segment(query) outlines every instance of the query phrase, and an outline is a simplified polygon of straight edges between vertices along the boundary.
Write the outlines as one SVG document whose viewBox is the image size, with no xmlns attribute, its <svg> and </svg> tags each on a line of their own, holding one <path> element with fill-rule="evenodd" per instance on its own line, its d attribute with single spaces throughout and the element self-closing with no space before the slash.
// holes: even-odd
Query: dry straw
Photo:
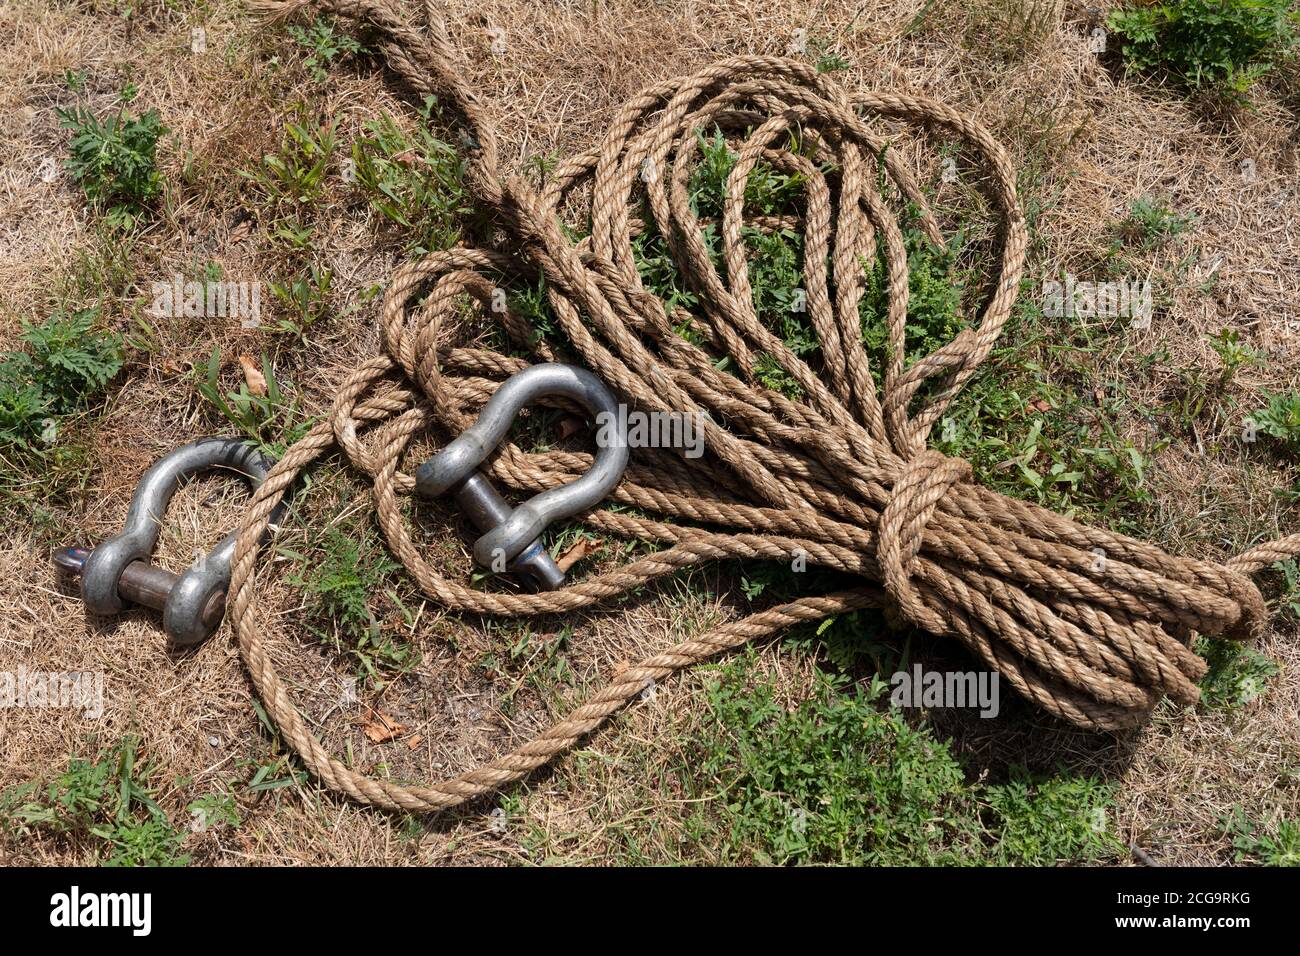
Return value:
<svg viewBox="0 0 1300 956">
<path fill-rule="evenodd" d="M 1265 624 L 1265 604 L 1247 574 L 1300 551 L 1300 534 L 1256 548 L 1222 565 L 1168 555 L 1152 545 L 1084 525 L 975 485 L 969 465 L 925 448 L 930 429 L 991 350 L 1014 304 L 1026 254 L 1026 226 L 1015 195 L 1015 174 L 1003 149 L 970 117 L 926 98 L 885 93 L 852 94 L 801 62 L 766 56 L 739 56 L 644 91 L 621 108 L 598 148 L 563 165 L 541 192 L 501 167 L 497 140 L 442 28 L 417 30 L 381 0 L 294 0 L 261 5 L 270 18 L 325 12 L 355 24 L 415 94 L 435 94 L 464 127 L 470 186 L 508 234 L 508 252 L 457 248 L 408 263 L 393 274 L 382 309 L 383 353 L 363 362 L 344 384 L 329 417 L 289 450 L 247 507 L 234 563 L 229 606 L 244 660 L 272 718 L 323 783 L 365 803 L 420 812 L 450 807 L 519 779 L 573 745 L 655 679 L 796 623 L 872 606 L 939 635 L 955 636 L 1035 704 L 1078 726 L 1109 731 L 1142 722 L 1163 696 L 1194 703 L 1206 664 L 1188 647 L 1195 632 L 1250 638 Z M 457 612 L 511 616 L 556 614 L 610 599 L 683 567 L 717 559 L 791 560 L 792 555 L 861 577 L 860 587 L 799 600 L 729 623 L 623 670 L 603 690 L 534 740 L 478 768 L 431 786 L 407 786 L 357 773 L 333 757 L 308 728 L 267 655 L 258 621 L 255 572 L 268 517 L 302 471 L 336 445 L 374 481 L 376 511 L 389 545 L 428 597 Z M 635 510 L 595 510 L 582 519 L 596 531 L 660 543 L 664 548 L 618 569 L 545 594 L 479 592 L 442 576 L 423 560 L 406 527 L 399 499 L 414 483 L 398 469 L 410 440 L 434 424 L 451 434 L 465 427 L 499 381 L 528 364 L 489 350 L 446 347 L 444 332 L 466 294 L 486 308 L 500 283 L 539 272 L 575 354 L 631 406 L 644 411 L 705 412 L 708 455 L 692 461 L 665 452 L 638 454 L 614 498 Z M 1001 215 L 999 273 L 976 324 L 908 367 L 903 360 L 908 287 L 903 236 L 880 179 L 916 208 L 931 240 L 942 242 L 934 216 L 910 174 L 871 124 L 884 119 L 962 140 L 983 167 L 988 195 Z M 742 233 L 746 176 L 761 160 L 806 180 L 804 277 L 809 317 L 819 337 L 824 367 L 816 373 L 761 324 L 752 300 Z M 720 229 L 723 271 L 713 267 L 687 194 L 699 130 L 716 126 L 744 139 L 726 189 Z M 632 245 L 644 203 L 703 306 L 688 316 L 707 341 L 699 348 L 673 331 L 688 314 L 670 314 L 637 276 Z M 586 471 L 590 456 L 563 452 L 528 454 L 509 444 L 489 463 L 492 476 L 524 492 L 558 486 Z M 878 250 L 888 264 L 888 356 L 877 383 L 861 343 L 858 305 Z M 761 387 L 748 374 L 760 353 L 774 356 L 803 389 L 800 403 Z M 590 236 L 575 244 L 562 230 L 558 210 L 584 190 L 590 195 Z M 505 316 L 506 332 L 541 361 L 557 357 L 519 316 Z M 725 355 L 741 378 L 716 370 Z M 803 149 L 788 149 L 795 129 Z"/>
</svg>

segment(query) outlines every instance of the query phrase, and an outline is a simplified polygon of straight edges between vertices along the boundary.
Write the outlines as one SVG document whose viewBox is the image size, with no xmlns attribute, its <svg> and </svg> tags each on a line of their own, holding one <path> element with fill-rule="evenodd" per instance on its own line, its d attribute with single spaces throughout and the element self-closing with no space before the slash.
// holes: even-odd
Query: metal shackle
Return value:
<svg viewBox="0 0 1300 956">
<path fill-rule="evenodd" d="M 121 612 L 127 599 L 163 610 L 163 628 L 176 646 L 193 645 L 210 635 L 220 625 L 238 531 L 230 532 L 207 556 L 178 576 L 148 563 L 160 534 L 162 518 L 173 495 L 183 482 L 201 472 L 220 469 L 233 471 L 248 478 L 253 489 L 264 481 L 273 462 L 238 438 L 203 438 L 180 447 L 158 460 L 144 473 L 133 495 L 123 530 L 91 550 L 68 548 L 55 553 L 56 564 L 81 574 L 81 595 L 88 609 L 99 616 Z"/>
<path fill-rule="evenodd" d="M 451 492 L 484 534 L 473 545 L 474 560 L 483 567 L 499 569 L 499 561 L 543 591 L 560 587 L 565 577 L 540 544 L 539 537 L 551 523 L 584 511 L 598 504 L 617 486 L 627 465 L 629 453 L 618 406 L 612 393 L 595 375 L 579 367 L 548 362 L 533 366 L 508 378 L 491 397 L 472 426 L 415 471 L 416 491 L 429 499 Z M 599 444 L 591 470 L 578 479 L 559 488 L 550 489 L 511 509 L 477 469 L 503 440 L 521 409 L 543 397 L 565 397 L 588 409 L 608 438 Z"/>
</svg>

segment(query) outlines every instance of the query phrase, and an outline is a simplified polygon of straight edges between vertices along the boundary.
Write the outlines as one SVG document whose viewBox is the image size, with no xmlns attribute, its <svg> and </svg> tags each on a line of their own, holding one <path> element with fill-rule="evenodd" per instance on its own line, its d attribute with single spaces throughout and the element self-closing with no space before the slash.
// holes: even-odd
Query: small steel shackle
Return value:
<svg viewBox="0 0 1300 956">
<path fill-rule="evenodd" d="M 217 437 L 197 440 L 174 450 L 153 464 L 143 475 L 133 495 L 123 531 L 90 550 L 77 547 L 58 549 L 52 557 L 58 566 L 81 576 L 81 595 L 88 609 L 96 615 L 111 615 L 122 611 L 127 601 L 163 611 L 163 629 L 177 647 L 193 645 L 210 635 L 221 623 L 238 531 L 231 532 L 206 556 L 179 576 L 149 563 L 168 503 L 183 481 L 199 473 L 216 469 L 231 470 L 248 478 L 254 489 L 265 479 L 272 462 L 239 439 Z"/>
<path fill-rule="evenodd" d="M 596 376 L 581 368 L 561 363 L 538 364 L 508 378 L 491 397 L 473 425 L 415 471 L 416 491 L 429 499 L 451 492 L 482 533 L 473 546 L 475 562 L 486 568 L 500 570 L 502 564 L 539 590 L 552 590 L 564 584 L 564 574 L 542 546 L 539 537 L 551 523 L 587 510 L 603 500 L 619 483 L 629 458 L 624 423 L 614 396 Z M 548 395 L 566 397 L 586 408 L 595 418 L 602 434 L 591 470 L 574 482 L 542 492 L 512 510 L 478 469 L 505 437 L 520 409 Z"/>
</svg>

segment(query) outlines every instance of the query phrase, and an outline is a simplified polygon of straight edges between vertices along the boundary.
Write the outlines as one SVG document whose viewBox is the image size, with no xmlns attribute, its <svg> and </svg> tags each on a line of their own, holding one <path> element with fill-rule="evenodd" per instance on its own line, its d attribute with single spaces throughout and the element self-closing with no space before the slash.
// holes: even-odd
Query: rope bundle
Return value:
<svg viewBox="0 0 1300 956">
<path fill-rule="evenodd" d="M 850 94 L 804 64 L 776 57 L 740 56 L 646 90 L 620 109 L 599 147 L 566 163 L 540 192 L 500 167 L 497 141 L 442 29 L 418 32 L 381 0 L 291 0 L 262 6 L 275 19 L 309 9 L 347 18 L 369 33 L 400 78 L 418 94 L 435 94 L 465 123 L 469 184 L 506 230 L 516 253 L 457 248 L 408 263 L 394 273 L 381 310 L 383 352 L 360 365 L 342 386 L 329 417 L 289 450 L 247 507 L 234 561 L 228 606 L 252 680 L 281 731 L 323 783 L 366 803 L 421 812 L 449 807 L 521 778 L 590 732 L 655 679 L 783 628 L 864 607 L 881 607 L 897 619 L 961 641 L 1028 699 L 1082 728 L 1112 730 L 1140 723 L 1163 696 L 1192 704 L 1206 664 L 1188 648 L 1194 631 L 1248 638 L 1265 623 L 1265 602 L 1245 574 L 1300 550 L 1300 535 L 1255 549 L 1223 565 L 1171 556 L 1137 540 L 1086 526 L 973 484 L 969 464 L 925 448 L 930 429 L 989 353 L 1014 303 L 1024 264 L 1027 237 L 1009 157 L 976 121 L 933 100 L 890 93 Z M 861 586 L 791 602 L 720 627 L 623 670 L 599 693 L 537 738 L 489 763 L 433 786 L 410 787 L 356 773 L 328 753 L 306 725 L 269 660 L 257 622 L 256 565 L 270 514 L 303 469 L 337 445 L 373 481 L 378 519 L 391 548 L 427 596 L 453 611 L 510 616 L 562 613 L 612 598 L 680 568 L 718 559 L 806 560 L 860 577 Z M 405 526 L 400 496 L 412 492 L 413 478 L 398 470 L 411 439 L 435 425 L 452 435 L 466 427 L 498 383 L 529 363 L 488 350 L 446 347 L 444 330 L 466 295 L 487 309 L 502 282 L 538 274 L 575 356 L 637 411 L 701 414 L 707 453 L 697 460 L 639 448 L 613 500 L 636 510 L 593 510 L 582 519 L 595 531 L 659 543 L 663 548 L 616 570 L 543 594 L 484 593 L 442 576 L 424 561 Z M 912 206 L 931 242 L 942 243 L 937 224 L 914 179 L 869 121 L 885 119 L 957 136 L 978 157 L 1001 220 L 999 275 L 977 321 L 932 354 L 904 364 L 909 275 L 903 236 L 881 180 Z M 755 310 L 743 235 L 746 180 L 759 163 L 798 175 L 804 183 L 804 279 L 809 319 L 819 338 L 821 366 L 815 371 L 763 325 Z M 687 193 L 699 149 L 695 132 L 718 127 L 743 140 L 727 180 L 719 230 L 722 270 L 715 267 Z M 702 305 L 698 311 L 670 310 L 641 283 L 632 252 L 644 207 Z M 564 452 L 530 454 L 506 444 L 488 466 L 494 478 L 524 493 L 555 487 L 585 472 L 591 456 Z M 888 359 L 874 374 L 862 342 L 859 305 L 878 254 L 886 262 Z M 760 386 L 752 373 L 759 355 L 772 356 L 803 391 L 798 403 Z M 559 212 L 572 195 L 590 195 L 590 232 L 576 244 L 562 230 Z M 507 313 L 503 323 L 512 340 L 546 362 L 560 357 L 520 316 Z M 688 319 L 705 340 L 697 347 L 674 330 Z M 717 371 L 723 356 L 738 375 Z"/>
</svg>

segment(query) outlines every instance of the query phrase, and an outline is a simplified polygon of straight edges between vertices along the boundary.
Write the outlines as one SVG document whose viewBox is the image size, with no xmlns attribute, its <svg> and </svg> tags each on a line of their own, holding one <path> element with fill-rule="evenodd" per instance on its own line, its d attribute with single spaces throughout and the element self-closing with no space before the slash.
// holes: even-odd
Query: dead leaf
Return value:
<svg viewBox="0 0 1300 956">
<path fill-rule="evenodd" d="M 584 537 L 579 539 L 556 560 L 556 564 L 562 572 L 567 572 L 578 562 L 600 550 L 600 545 Z"/>
<path fill-rule="evenodd" d="M 251 395 L 267 396 L 267 382 L 256 361 L 250 355 L 244 354 L 239 356 L 239 360 L 248 390 Z"/>
<path fill-rule="evenodd" d="M 365 722 L 363 729 L 367 737 L 377 744 L 383 743 L 398 737 L 405 733 L 406 727 L 380 711 L 370 709 L 370 718 Z"/>
<path fill-rule="evenodd" d="M 558 436 L 559 440 L 565 440 L 585 429 L 585 425 L 584 421 L 576 416 L 570 415 L 566 415 L 560 419 L 557 426 Z"/>
<path fill-rule="evenodd" d="M 1052 410 L 1052 405 L 1047 400 L 1039 399 L 1032 402 L 1030 407 L 1040 412 L 1048 412 Z"/>
<path fill-rule="evenodd" d="M 422 734 L 416 734 L 407 739 L 408 748 L 413 751 L 417 749 L 422 742 L 423 738 Z"/>
</svg>

